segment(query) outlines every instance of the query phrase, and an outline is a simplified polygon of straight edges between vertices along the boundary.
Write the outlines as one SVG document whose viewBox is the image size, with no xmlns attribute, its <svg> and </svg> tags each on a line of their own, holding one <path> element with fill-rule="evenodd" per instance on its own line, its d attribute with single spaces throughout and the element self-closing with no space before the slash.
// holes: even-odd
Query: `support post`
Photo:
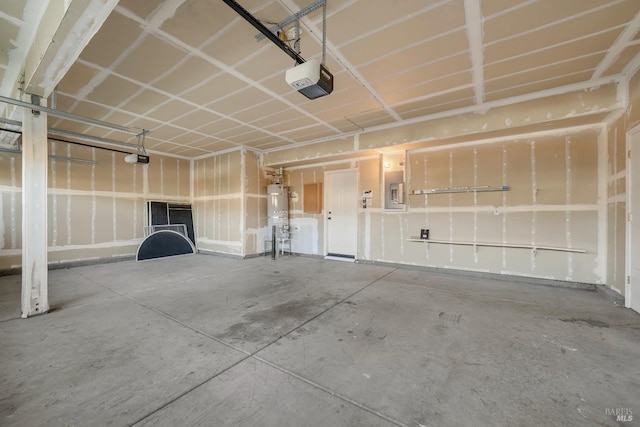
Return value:
<svg viewBox="0 0 640 427">
<path fill-rule="evenodd" d="M 24 318 L 48 312 L 49 308 L 48 298 L 47 209 L 47 190 L 48 158 L 47 135 L 47 113 L 35 111 L 28 108 L 23 108 L 22 162 L 22 317 Z M 35 101 L 39 102 L 39 98 L 35 97 Z"/>
</svg>

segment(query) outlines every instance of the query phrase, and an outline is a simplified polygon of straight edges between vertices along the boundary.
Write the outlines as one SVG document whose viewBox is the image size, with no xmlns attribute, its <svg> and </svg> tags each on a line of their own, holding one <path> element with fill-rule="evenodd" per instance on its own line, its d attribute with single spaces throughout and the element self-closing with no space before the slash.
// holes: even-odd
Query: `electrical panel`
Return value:
<svg viewBox="0 0 640 427">
<path fill-rule="evenodd" d="M 401 171 L 388 171 L 384 173 L 385 197 L 385 209 L 389 210 L 398 209 L 405 210 L 405 194 L 404 175 L 404 171 L 400 170 Z"/>
</svg>

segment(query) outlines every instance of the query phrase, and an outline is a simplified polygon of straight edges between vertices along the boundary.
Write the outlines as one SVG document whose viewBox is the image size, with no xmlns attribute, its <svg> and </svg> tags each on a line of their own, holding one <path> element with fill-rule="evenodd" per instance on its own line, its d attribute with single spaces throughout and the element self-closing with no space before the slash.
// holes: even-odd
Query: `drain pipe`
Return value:
<svg viewBox="0 0 640 427">
<path fill-rule="evenodd" d="M 275 260 L 276 258 L 276 227 L 274 224 L 272 227 L 272 245 L 271 254 L 272 260 Z"/>
</svg>

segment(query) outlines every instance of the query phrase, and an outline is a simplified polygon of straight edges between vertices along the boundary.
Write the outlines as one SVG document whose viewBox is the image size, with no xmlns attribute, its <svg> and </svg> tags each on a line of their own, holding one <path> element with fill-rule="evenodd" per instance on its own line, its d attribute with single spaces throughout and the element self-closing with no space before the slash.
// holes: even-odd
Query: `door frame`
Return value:
<svg viewBox="0 0 640 427">
<path fill-rule="evenodd" d="M 631 209 L 632 197 L 633 179 L 632 160 L 629 156 L 631 149 L 631 142 L 633 137 L 640 134 L 640 125 L 637 125 L 626 133 L 626 157 L 626 210 L 625 220 L 626 222 L 625 263 L 625 307 L 631 308 L 631 298 L 633 293 L 631 281 L 631 261 L 632 251 L 631 249 L 633 244 L 632 239 L 632 227 L 629 218 L 632 213 Z M 640 150 L 636 149 L 636 155 L 640 155 Z M 640 212 L 636 212 L 636 216 L 640 218 Z M 636 247 L 640 247 L 640 242 L 636 242 Z M 637 170 L 636 173 L 640 174 L 640 170 Z M 640 312 L 640 307 L 635 308 Z M 636 289 L 640 283 L 636 283 Z"/>
<path fill-rule="evenodd" d="M 323 256 L 327 258 L 329 251 L 328 252 L 329 240 L 329 224 L 328 217 L 329 207 L 327 201 L 328 201 L 329 187 L 327 177 L 328 175 L 347 172 L 353 172 L 356 178 L 355 187 L 355 192 L 357 197 L 359 185 L 359 179 L 358 168 L 346 168 L 336 170 L 324 171 L 323 200 L 323 208 L 324 234 Z M 355 212 L 355 216 L 356 230 L 354 234 L 354 243 L 355 253 L 353 259 L 348 258 L 344 258 L 343 261 L 353 262 L 357 259 L 358 253 L 358 237 L 359 221 L 358 210 L 356 207 Z M 334 260 L 339 258 L 330 258 Z M 355 199 L 353 203 L 356 203 Z"/>
</svg>

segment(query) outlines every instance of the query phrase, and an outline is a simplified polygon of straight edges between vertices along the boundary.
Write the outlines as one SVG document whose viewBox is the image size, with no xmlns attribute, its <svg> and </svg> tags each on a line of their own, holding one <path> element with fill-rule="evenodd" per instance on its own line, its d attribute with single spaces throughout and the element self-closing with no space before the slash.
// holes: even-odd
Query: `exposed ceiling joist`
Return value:
<svg viewBox="0 0 640 427">
<path fill-rule="evenodd" d="M 483 64 L 483 44 L 482 15 L 479 0 L 465 0 L 465 16 L 467 31 L 467 35 L 469 42 L 472 67 L 472 79 L 474 87 L 475 99 L 476 104 L 482 104 L 484 101 L 484 87 Z"/>
<path fill-rule="evenodd" d="M 598 65 L 593 74 L 594 79 L 601 77 L 609 68 L 615 62 L 640 30 L 640 11 L 635 16 L 632 21 L 630 21 L 626 27 L 609 50 L 603 59 Z"/>
<path fill-rule="evenodd" d="M 34 94 L 47 98 L 77 59 L 81 52 L 100 28 L 118 2 L 118 0 L 55 0 L 50 2 L 45 15 L 40 23 L 36 37 L 25 62 L 24 92 Z"/>
</svg>

